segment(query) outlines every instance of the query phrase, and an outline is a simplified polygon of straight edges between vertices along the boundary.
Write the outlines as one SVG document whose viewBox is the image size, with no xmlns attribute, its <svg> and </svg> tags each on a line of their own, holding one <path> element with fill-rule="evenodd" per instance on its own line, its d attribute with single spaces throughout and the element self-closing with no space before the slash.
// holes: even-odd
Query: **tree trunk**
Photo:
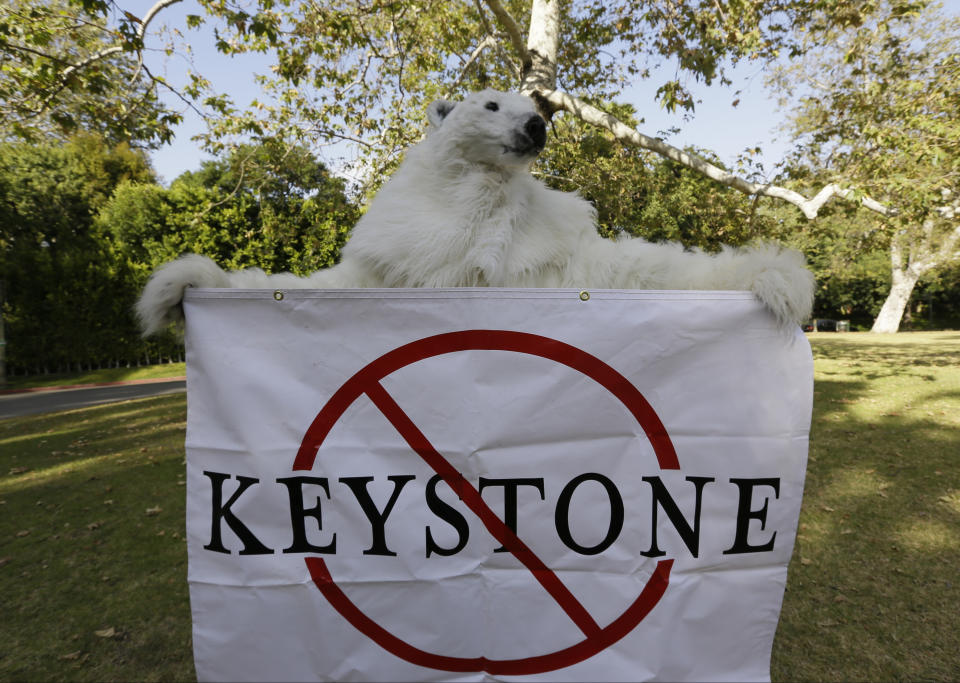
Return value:
<svg viewBox="0 0 960 683">
<path fill-rule="evenodd" d="M 557 66 L 557 57 L 560 35 L 560 23 L 559 0 L 533 0 L 526 48 L 530 59 L 529 64 L 524 64 L 520 92 L 529 95 L 542 90 L 552 90 L 556 88 Z"/>
<path fill-rule="evenodd" d="M 878 315 L 871 330 L 874 333 L 894 333 L 898 332 L 903 313 L 918 280 L 919 276 L 909 268 L 902 270 L 893 267 L 891 290 Z"/>
</svg>

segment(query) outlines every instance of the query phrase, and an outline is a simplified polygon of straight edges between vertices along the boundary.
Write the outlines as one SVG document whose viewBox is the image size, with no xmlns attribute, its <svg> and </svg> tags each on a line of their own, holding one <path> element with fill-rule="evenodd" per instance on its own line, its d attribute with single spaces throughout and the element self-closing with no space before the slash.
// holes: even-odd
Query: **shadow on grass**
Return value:
<svg viewBox="0 0 960 683">
<path fill-rule="evenodd" d="M 183 427 L 185 419 L 185 397 L 177 395 L 0 422 L 0 590 L 4 596 L 3 627 L 0 631 L 0 680 L 186 680 L 194 678 L 186 571 Z"/>
<path fill-rule="evenodd" d="M 841 360 L 853 364 L 865 363 L 874 364 L 878 363 L 898 365 L 948 367 L 955 367 L 958 363 L 957 351 L 953 347 L 934 346 L 924 343 L 901 343 L 894 345 L 887 343 L 866 343 L 859 341 L 854 345 L 846 343 L 841 338 L 836 340 L 817 340 L 814 350 L 815 359 Z M 960 341 L 960 334 L 956 337 Z"/>
<path fill-rule="evenodd" d="M 960 633 L 956 609 L 957 583 L 956 567 L 960 564 L 960 477 L 957 466 L 960 453 L 960 389 L 931 390 L 926 384 L 918 397 L 917 382 L 928 378 L 905 376 L 892 370 L 860 379 L 817 379 L 810 456 L 799 534 L 774 651 L 772 672 L 775 680 L 882 680 L 905 679 L 954 680 L 960 668 Z M 946 356 L 927 349 L 920 362 L 938 366 Z M 877 362 L 891 362 L 900 356 L 889 353 Z M 857 345 L 857 351 L 872 351 L 871 345 Z"/>
</svg>

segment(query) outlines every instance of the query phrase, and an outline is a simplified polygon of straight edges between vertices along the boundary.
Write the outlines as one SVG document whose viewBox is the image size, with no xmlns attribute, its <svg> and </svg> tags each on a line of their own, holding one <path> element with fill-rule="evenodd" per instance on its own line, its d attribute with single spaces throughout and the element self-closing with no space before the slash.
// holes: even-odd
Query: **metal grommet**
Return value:
<svg viewBox="0 0 960 683">
<path fill-rule="evenodd" d="M 273 294 L 273 298 L 277 301 L 281 301 L 284 299 L 284 295 L 283 291 L 279 290 L 275 290 Z"/>
<path fill-rule="evenodd" d="M 587 290 L 582 290 L 579 294 L 579 298 L 583 301 L 588 301 L 590 298 L 590 294 Z"/>
</svg>

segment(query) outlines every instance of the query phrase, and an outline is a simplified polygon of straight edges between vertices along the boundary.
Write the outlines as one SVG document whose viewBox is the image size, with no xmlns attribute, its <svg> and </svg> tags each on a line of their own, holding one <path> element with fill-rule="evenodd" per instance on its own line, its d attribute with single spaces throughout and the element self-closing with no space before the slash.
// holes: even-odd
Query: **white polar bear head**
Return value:
<svg viewBox="0 0 960 683">
<path fill-rule="evenodd" d="M 438 100 L 429 105 L 427 113 L 431 125 L 427 137 L 428 144 L 440 147 L 440 159 L 454 159 L 508 169 L 513 168 L 526 168 L 544 148 L 546 140 L 546 124 L 530 98 L 516 93 L 506 93 L 488 89 L 470 95 L 460 103 Z"/>
</svg>

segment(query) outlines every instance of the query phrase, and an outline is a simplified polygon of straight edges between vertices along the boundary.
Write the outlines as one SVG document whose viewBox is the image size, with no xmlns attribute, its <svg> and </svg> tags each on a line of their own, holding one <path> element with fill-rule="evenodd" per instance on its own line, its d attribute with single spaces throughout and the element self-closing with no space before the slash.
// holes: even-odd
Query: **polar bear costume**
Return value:
<svg viewBox="0 0 960 683">
<path fill-rule="evenodd" d="M 160 267 L 149 280 L 136 308 L 145 334 L 153 334 L 181 317 L 181 301 L 186 287 L 289 288 L 432 287 L 518 287 L 529 288 L 750 290 L 786 325 L 798 324 L 810 314 L 815 283 L 800 253 L 770 245 L 740 249 L 726 248 L 716 255 L 686 250 L 677 243 L 653 244 L 638 238 L 611 240 L 598 236 L 594 207 L 577 194 L 552 190 L 532 177 L 528 168 L 546 144 L 546 125 L 529 97 L 485 89 L 456 104 L 442 100 L 428 106 L 430 127 L 424 139 L 408 150 L 401 166 L 380 191 L 353 230 L 339 264 L 301 278 L 288 273 L 268 275 L 259 269 L 225 272 L 208 258 L 190 254 Z"/>
</svg>

